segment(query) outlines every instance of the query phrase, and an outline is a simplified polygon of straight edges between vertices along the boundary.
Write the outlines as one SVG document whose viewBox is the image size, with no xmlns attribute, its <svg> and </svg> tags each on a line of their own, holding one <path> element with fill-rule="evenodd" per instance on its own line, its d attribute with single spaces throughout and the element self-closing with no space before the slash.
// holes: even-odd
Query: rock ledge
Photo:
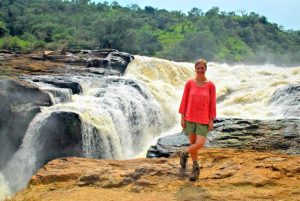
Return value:
<svg viewBox="0 0 300 201">
<path fill-rule="evenodd" d="M 179 166 L 177 157 L 153 159 L 136 159 L 120 161 L 112 160 L 98 160 L 82 158 L 63 158 L 54 160 L 50 162 L 38 171 L 36 175 L 32 177 L 27 188 L 20 192 L 9 200 L 40 200 L 44 201 L 53 200 L 121 200 L 125 201 L 156 200 L 272 200 L 300 200 L 300 157 L 281 154 L 259 152 L 228 149 L 202 149 L 199 154 L 199 158 L 201 162 L 201 173 L 200 180 L 191 183 L 187 178 L 180 175 L 178 170 Z M 189 167 L 188 172 L 190 172 L 191 161 L 189 161 Z"/>
</svg>

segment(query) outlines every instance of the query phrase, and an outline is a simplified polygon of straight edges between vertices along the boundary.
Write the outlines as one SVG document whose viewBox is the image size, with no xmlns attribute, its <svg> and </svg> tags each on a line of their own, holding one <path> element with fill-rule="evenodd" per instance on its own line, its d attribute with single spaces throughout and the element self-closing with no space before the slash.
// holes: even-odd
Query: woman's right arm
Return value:
<svg viewBox="0 0 300 201">
<path fill-rule="evenodd" d="M 185 117 L 188 101 L 188 97 L 189 95 L 190 85 L 188 81 L 185 85 L 185 86 L 181 102 L 179 110 L 179 112 L 181 115 L 181 125 L 184 129 L 185 127 Z"/>
</svg>

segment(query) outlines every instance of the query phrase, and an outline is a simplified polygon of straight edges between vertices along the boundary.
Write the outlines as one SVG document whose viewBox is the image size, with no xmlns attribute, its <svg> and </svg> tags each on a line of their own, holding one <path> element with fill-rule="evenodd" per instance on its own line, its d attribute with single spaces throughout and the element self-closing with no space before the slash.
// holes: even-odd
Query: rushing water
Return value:
<svg viewBox="0 0 300 201">
<path fill-rule="evenodd" d="M 58 88 L 49 84 L 35 83 L 43 90 L 50 94 L 54 106 L 42 108 L 42 112 L 35 117 L 30 124 L 20 148 L 9 162 L 2 172 L 9 182 L 13 192 L 25 186 L 32 174 L 43 165 L 42 160 L 38 158 L 38 154 L 45 151 L 43 145 L 39 140 L 40 130 L 48 121 L 50 115 L 54 112 L 71 112 L 79 115 L 81 123 L 82 143 L 84 157 L 111 159 L 125 159 L 140 156 L 158 136 L 173 133 L 180 131 L 178 109 L 185 82 L 194 77 L 194 65 L 190 63 L 182 63 L 140 56 L 135 56 L 134 60 L 129 64 L 123 77 L 74 76 L 67 79 L 80 84 L 83 94 L 73 95 L 69 89 Z M 289 68 L 279 67 L 271 65 L 258 66 L 236 65 L 231 66 L 224 64 L 208 63 L 207 77 L 215 83 L 217 91 L 217 117 L 233 117 L 263 119 L 273 119 L 286 117 L 281 111 L 281 106 L 274 105 L 271 101 L 272 96 L 276 90 L 290 84 L 299 84 L 300 76 L 300 67 Z M 9 190 L 3 178 L 0 173 L 0 199 L 8 194 Z"/>
<path fill-rule="evenodd" d="M 6 198 L 10 195 L 10 191 L 6 182 L 2 174 L 0 172 L 0 200 L 4 200 Z"/>
<path fill-rule="evenodd" d="M 232 66 L 225 64 L 208 63 L 207 77 L 214 82 L 216 86 L 218 103 L 217 104 L 217 112 L 219 117 L 234 117 L 260 119 L 270 119 L 283 118 L 280 108 L 271 104 L 271 100 L 272 96 L 276 90 L 287 85 L 300 83 L 300 67 L 279 67 L 272 65 L 253 66 L 245 65 L 234 65 Z M 162 106 L 164 111 L 168 114 L 176 116 L 184 85 L 186 80 L 194 78 L 194 65 L 190 63 L 179 63 L 165 60 L 139 56 L 135 56 L 135 60 L 130 63 L 126 71 L 126 76 L 134 78 L 143 81 Z"/>
<path fill-rule="evenodd" d="M 13 191 L 18 190 L 26 185 L 29 179 L 48 157 L 46 153 L 44 158 L 40 158 L 41 153 L 47 152 L 44 144 L 48 141 L 41 141 L 42 138 L 47 138 L 41 130 L 49 121 L 49 116 L 54 112 L 70 112 L 78 114 L 81 121 L 81 125 L 83 156 L 92 158 L 115 159 L 122 159 L 134 157 L 145 145 L 149 139 L 153 138 L 161 132 L 164 128 L 161 117 L 161 110 L 159 105 L 148 90 L 143 85 L 136 81 L 130 79 L 114 77 L 101 78 L 101 82 L 98 77 L 82 78 L 81 76 L 72 78 L 84 86 L 84 93 L 80 95 L 72 95 L 72 101 L 59 103 L 49 107 L 43 108 L 41 113 L 37 114 L 30 124 L 24 138 L 22 145 L 5 167 L 3 171 Z"/>
</svg>

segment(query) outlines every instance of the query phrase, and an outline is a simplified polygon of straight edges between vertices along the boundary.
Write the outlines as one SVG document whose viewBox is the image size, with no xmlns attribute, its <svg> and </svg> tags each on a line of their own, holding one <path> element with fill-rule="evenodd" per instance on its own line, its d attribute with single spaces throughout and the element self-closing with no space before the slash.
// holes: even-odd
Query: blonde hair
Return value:
<svg viewBox="0 0 300 201">
<path fill-rule="evenodd" d="M 200 64 L 201 63 L 205 65 L 205 68 L 207 68 L 207 61 L 204 59 L 200 59 L 196 61 L 195 64 L 195 69 L 196 67 L 196 66 Z"/>
</svg>

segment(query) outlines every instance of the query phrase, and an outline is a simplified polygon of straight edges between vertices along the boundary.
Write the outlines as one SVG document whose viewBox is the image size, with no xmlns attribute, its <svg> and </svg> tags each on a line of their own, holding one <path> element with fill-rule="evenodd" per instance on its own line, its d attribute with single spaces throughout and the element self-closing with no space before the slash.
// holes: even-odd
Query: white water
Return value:
<svg viewBox="0 0 300 201">
<path fill-rule="evenodd" d="M 187 79 L 193 75 L 193 71 L 192 64 L 188 63 L 182 63 L 174 62 L 166 60 L 147 57 L 138 56 L 136 55 L 134 60 L 128 65 L 124 76 L 131 78 L 141 81 L 145 84 L 159 103 L 162 109 L 163 116 L 164 122 L 169 128 L 173 127 L 179 119 L 178 111 L 180 98 L 182 94 L 184 84 Z"/>
<path fill-rule="evenodd" d="M 218 102 L 217 105 L 217 113 L 218 117 L 233 117 L 259 119 L 272 119 L 283 118 L 280 108 L 271 105 L 270 100 L 276 89 L 292 84 L 300 83 L 300 67 L 279 67 L 272 65 L 255 66 L 243 65 L 237 65 L 231 66 L 224 64 L 208 63 L 207 77 L 214 82 L 216 86 Z M 126 76 L 141 80 L 147 85 L 151 92 L 156 98 L 163 108 L 164 114 L 168 116 L 170 120 L 170 124 L 174 123 L 175 116 L 179 120 L 178 110 L 185 82 L 194 77 L 194 65 L 191 63 L 180 63 L 171 61 L 140 56 L 135 56 L 135 58 L 128 66 L 126 72 Z"/>
<path fill-rule="evenodd" d="M 6 182 L 2 174 L 0 172 L 0 200 L 4 200 L 5 198 L 9 197 L 10 193 L 11 194 L 7 184 L 6 183 Z"/>
<path fill-rule="evenodd" d="M 46 120 L 50 114 L 49 113 L 43 114 L 45 113 L 39 113 L 31 122 L 23 140 L 22 144 L 18 151 L 15 153 L 13 157 L 8 163 L 3 170 L 3 172 L 9 179 L 11 183 L 10 187 L 14 189 L 18 189 L 25 185 L 28 180 L 34 172 L 39 164 L 37 164 L 37 154 L 46 150 L 42 150 L 43 144 L 38 140 L 40 134 L 39 129 L 46 124 L 45 118 Z"/>
<path fill-rule="evenodd" d="M 84 87 L 84 95 L 73 95 L 71 102 L 57 104 L 53 106 L 42 108 L 42 112 L 35 117 L 30 124 L 26 133 L 22 144 L 20 148 L 6 166 L 3 171 L 7 178 L 13 191 L 18 190 L 25 186 L 29 179 L 42 164 L 45 159 L 37 157 L 46 152 L 44 144 L 48 141 L 41 142 L 41 138 L 46 138 L 39 130 L 48 123 L 49 116 L 54 112 L 72 112 L 78 114 L 81 120 L 83 151 L 84 157 L 110 159 L 121 159 L 130 158 L 136 155 L 144 147 L 148 140 L 153 138 L 163 130 L 160 108 L 158 104 L 148 91 L 139 83 L 129 79 L 115 78 L 101 78 L 102 81 L 96 81 L 95 78 L 85 78 L 83 84 L 90 87 Z M 84 80 L 78 79 L 77 82 L 81 82 Z"/>
<path fill-rule="evenodd" d="M 63 103 L 66 102 L 70 102 L 72 98 L 72 93 L 71 89 L 63 88 L 58 88 L 53 85 L 41 82 L 35 82 L 31 81 L 32 84 L 38 86 L 39 88 L 40 89 L 48 93 L 50 97 L 53 104 Z"/>
</svg>

